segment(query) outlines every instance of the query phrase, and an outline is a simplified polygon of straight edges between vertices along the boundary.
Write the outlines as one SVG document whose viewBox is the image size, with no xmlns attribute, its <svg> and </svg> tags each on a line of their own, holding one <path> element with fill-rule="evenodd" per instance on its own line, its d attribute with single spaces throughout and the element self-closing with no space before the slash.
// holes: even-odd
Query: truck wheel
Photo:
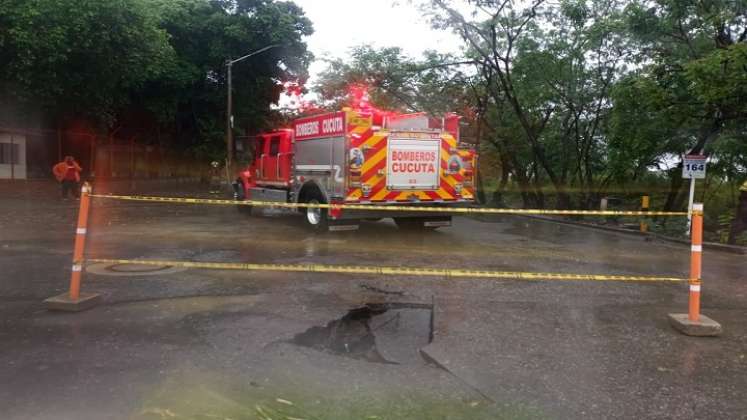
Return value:
<svg viewBox="0 0 747 420">
<path fill-rule="evenodd" d="M 237 182 L 239 183 L 234 183 L 234 199 L 237 201 L 244 201 L 245 199 L 244 186 L 242 182 Z M 246 205 L 236 205 L 238 212 L 244 214 L 251 215 L 252 206 Z"/>
<path fill-rule="evenodd" d="M 307 207 L 303 208 L 303 212 L 307 226 L 309 226 L 313 231 L 324 232 L 328 230 L 328 222 L 327 209 Z M 317 196 L 313 196 L 306 202 L 310 204 L 319 204 L 324 201 Z"/>
</svg>

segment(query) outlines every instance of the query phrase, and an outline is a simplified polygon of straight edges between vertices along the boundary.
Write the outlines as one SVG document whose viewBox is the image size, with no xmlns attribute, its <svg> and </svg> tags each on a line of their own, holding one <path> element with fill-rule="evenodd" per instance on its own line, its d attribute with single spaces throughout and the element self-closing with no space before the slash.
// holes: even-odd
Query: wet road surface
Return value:
<svg viewBox="0 0 747 420">
<path fill-rule="evenodd" d="M 724 334 L 718 338 L 693 338 L 680 335 L 667 324 L 666 314 L 687 310 L 686 284 L 509 281 L 303 273 L 275 273 L 173 269 L 160 272 L 148 267 L 89 267 L 82 290 L 102 293 L 103 304 L 79 315 L 45 312 L 40 301 L 67 289 L 76 204 L 19 196 L 0 198 L 5 211 L 0 220 L 0 410 L 7 419 L 306 418 L 310 419 L 397 418 L 558 418 L 747 418 L 747 266 L 744 256 L 705 251 L 704 260 L 703 312 L 723 324 Z M 87 254 L 93 258 L 138 258 L 220 262 L 301 263 L 433 267 L 512 271 L 688 276 L 688 247 L 526 218 L 456 219 L 453 227 L 426 234 L 403 233 L 387 220 L 362 224 L 360 231 L 317 235 L 304 230 L 301 218 L 284 212 L 255 210 L 253 218 L 238 213 L 234 208 L 97 201 L 92 214 Z"/>
</svg>

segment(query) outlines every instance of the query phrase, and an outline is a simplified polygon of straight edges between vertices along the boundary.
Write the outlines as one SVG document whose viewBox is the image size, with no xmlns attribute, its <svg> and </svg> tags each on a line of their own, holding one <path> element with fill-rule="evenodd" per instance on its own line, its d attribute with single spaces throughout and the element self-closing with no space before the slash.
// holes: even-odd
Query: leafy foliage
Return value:
<svg viewBox="0 0 747 420">
<path fill-rule="evenodd" d="M 279 46 L 234 66 L 234 103 L 238 129 L 258 130 L 272 118 L 271 104 L 278 101 L 283 81 L 307 79 L 307 66 L 312 58 L 302 38 L 312 32 L 312 24 L 295 3 L 266 0 L 0 0 L 0 9 L 0 82 L 14 101 L 44 107 L 59 126 L 69 119 L 87 118 L 104 129 L 137 136 L 146 141 L 170 143 L 172 148 L 189 150 L 200 155 L 215 156 L 223 153 L 222 135 L 224 130 L 226 91 L 225 62 L 272 44 Z"/>
<path fill-rule="evenodd" d="M 441 113 L 458 109 L 467 105 L 458 102 L 465 99 L 468 82 L 464 73 L 459 67 L 472 62 L 430 51 L 426 52 L 422 60 L 415 60 L 404 55 L 400 48 L 393 47 L 376 50 L 369 46 L 361 46 L 351 49 L 348 60 L 336 59 L 329 60 L 327 69 L 321 73 L 314 87 L 324 105 L 333 109 L 349 104 L 351 95 L 351 86 L 365 88 L 370 97 L 371 102 L 384 109 L 406 112 L 414 112 L 427 111 L 433 113 Z"/>
<path fill-rule="evenodd" d="M 174 60 L 174 52 L 169 44 L 167 32 L 158 27 L 157 17 L 153 14 L 144 0 L 129 0 L 124 8 L 122 2 L 62 0 L 58 1 L 32 0 L 22 2 L 6 0 L 0 6 L 1 13 L 0 42 L 3 65 L 0 69 L 0 77 L 7 92 L 20 99 L 37 101 L 56 110 L 85 115 L 111 122 L 116 110 L 127 104 L 130 92 L 144 87 L 146 83 L 163 76 L 164 64 Z"/>
</svg>

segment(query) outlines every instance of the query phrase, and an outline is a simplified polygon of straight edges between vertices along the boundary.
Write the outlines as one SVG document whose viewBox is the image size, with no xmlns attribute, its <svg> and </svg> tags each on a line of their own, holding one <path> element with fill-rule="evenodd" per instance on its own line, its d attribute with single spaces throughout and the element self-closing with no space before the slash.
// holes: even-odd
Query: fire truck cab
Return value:
<svg viewBox="0 0 747 420">
<path fill-rule="evenodd" d="M 459 142 L 459 117 L 451 113 L 438 119 L 424 114 L 395 114 L 369 109 L 345 108 L 341 111 L 300 118 L 293 122 L 292 127 L 260 134 L 255 138 L 253 160 L 248 166 L 240 170 L 234 183 L 234 197 L 238 200 L 291 203 L 322 203 L 337 204 L 417 206 L 452 206 L 474 202 L 474 181 L 477 156 L 474 149 Z M 307 224 L 316 230 L 344 230 L 357 229 L 359 220 L 393 217 L 399 227 L 432 229 L 452 224 L 450 214 L 375 210 L 301 208 Z M 239 209 L 250 209 L 243 204 Z"/>
</svg>

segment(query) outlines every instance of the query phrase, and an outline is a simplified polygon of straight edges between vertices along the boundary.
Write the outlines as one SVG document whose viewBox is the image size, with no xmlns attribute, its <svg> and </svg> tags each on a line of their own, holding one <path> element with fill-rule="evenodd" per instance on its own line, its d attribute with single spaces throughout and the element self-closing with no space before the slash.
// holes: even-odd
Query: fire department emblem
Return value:
<svg viewBox="0 0 747 420">
<path fill-rule="evenodd" d="M 352 148 L 350 151 L 350 167 L 354 169 L 358 169 L 363 165 L 365 160 L 363 152 L 358 148 Z"/>
<path fill-rule="evenodd" d="M 458 173 L 462 168 L 462 163 L 461 159 L 457 156 L 451 156 L 448 161 L 448 168 L 449 172 L 454 173 Z"/>
</svg>

